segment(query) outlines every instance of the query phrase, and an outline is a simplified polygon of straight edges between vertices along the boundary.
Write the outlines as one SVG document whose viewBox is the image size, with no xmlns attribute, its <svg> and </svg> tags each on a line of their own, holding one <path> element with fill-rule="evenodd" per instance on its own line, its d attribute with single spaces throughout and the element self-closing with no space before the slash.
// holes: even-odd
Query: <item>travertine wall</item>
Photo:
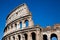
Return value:
<svg viewBox="0 0 60 40">
<path fill-rule="evenodd" d="M 6 35 L 3 37 L 3 40 L 33 40 L 33 37 L 32 36 L 34 36 L 35 37 L 35 40 L 40 40 L 42 39 L 40 35 L 41 35 L 41 30 L 40 30 L 41 28 L 39 27 L 39 25 L 37 25 L 33 27 L 30 27 L 30 28 L 26 28 L 27 29 L 19 30 L 19 31 L 16 31 Z M 26 35 L 28 35 L 26 36 Z M 20 37 L 19 37 L 20 36 Z M 27 38 L 26 37 L 27 37 Z M 20 39 L 19 39 L 20 38 Z"/>
<path fill-rule="evenodd" d="M 53 38 L 51 37 L 56 37 L 58 39 L 56 40 L 60 40 L 60 37 L 59 39 L 60 35 L 60 24 L 55 24 L 52 28 L 51 26 L 47 26 L 47 28 L 40 28 L 42 27 L 38 25 L 34 25 L 34 23 L 32 19 L 32 16 L 29 10 L 28 9 L 27 5 L 25 3 L 20 5 L 9 14 L 6 20 L 6 26 L 4 30 L 4 38 L 3 36 L 2 40 L 50 40 Z M 28 21 L 28 26 L 26 26 L 26 21 Z M 20 23 L 21 24 L 22 22 L 22 29 L 21 27 Z M 43 36 L 44 34 L 45 36 L 46 37 Z M 45 38 L 46 39 L 44 39 L 44 38 Z"/>
<path fill-rule="evenodd" d="M 12 11 L 10 15 L 7 17 L 6 25 L 7 25 L 11 22 L 17 19 L 27 15 L 30 15 L 29 11 L 26 5 L 27 4 L 22 4 L 20 5 Z"/>
<path fill-rule="evenodd" d="M 28 26 L 30 27 L 34 25 L 32 18 L 32 16 L 28 9 L 28 8 L 25 3 L 20 5 L 16 8 L 16 9 L 11 12 L 12 13 L 8 15 L 7 19 L 6 26 L 4 30 L 4 36 L 15 31 L 20 30 L 26 28 L 26 21 L 28 21 Z M 22 29 L 21 27 L 20 23 L 21 24 L 22 22 Z"/>
<path fill-rule="evenodd" d="M 55 24 L 53 27 L 49 26 L 47 28 L 43 29 L 42 33 L 41 31 L 43 37 L 43 35 L 46 35 L 47 36 L 47 40 L 52 40 L 53 37 L 56 37 L 57 40 L 60 40 L 60 24 Z"/>
</svg>

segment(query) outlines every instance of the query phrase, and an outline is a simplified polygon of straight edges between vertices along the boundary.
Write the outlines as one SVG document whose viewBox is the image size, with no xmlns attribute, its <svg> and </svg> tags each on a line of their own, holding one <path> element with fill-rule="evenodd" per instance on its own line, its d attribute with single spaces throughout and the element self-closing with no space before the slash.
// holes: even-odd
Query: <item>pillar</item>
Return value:
<svg viewBox="0 0 60 40">
<path fill-rule="evenodd" d="M 30 18 L 28 19 L 29 23 L 29 27 L 32 27 L 34 24 L 32 18 Z"/>
<path fill-rule="evenodd" d="M 8 29 L 6 29 L 6 34 L 8 34 Z"/>
<path fill-rule="evenodd" d="M 16 27 L 15 29 L 15 24 L 13 22 L 13 31 L 15 31 Z"/>
<path fill-rule="evenodd" d="M 23 35 L 21 33 L 21 40 L 23 40 Z"/>
<path fill-rule="evenodd" d="M 48 34 L 47 39 L 47 40 L 51 40 L 50 35 L 51 34 Z"/>
<path fill-rule="evenodd" d="M 18 20 L 17 24 L 17 28 L 19 31 L 20 27 L 20 22 Z"/>
<path fill-rule="evenodd" d="M 23 34 L 23 40 L 25 40 L 25 36 Z"/>
<path fill-rule="evenodd" d="M 13 24 L 11 24 L 11 30 L 9 31 L 13 32 Z"/>
<path fill-rule="evenodd" d="M 28 35 L 28 40 L 32 40 L 31 32 L 29 32 Z"/>
<path fill-rule="evenodd" d="M 11 36 L 11 40 L 13 40 L 13 36 Z"/>
<path fill-rule="evenodd" d="M 41 39 L 39 40 L 43 40 L 43 34 L 41 32 L 40 37 Z"/>
<path fill-rule="evenodd" d="M 37 30 L 36 33 L 36 40 L 41 40 L 40 31 Z"/>
<path fill-rule="evenodd" d="M 60 40 L 60 34 L 57 35 L 58 40 Z"/>
<path fill-rule="evenodd" d="M 22 20 L 22 29 L 26 28 L 25 20 Z"/>
<path fill-rule="evenodd" d="M 10 30 L 9 30 L 11 33 L 11 25 L 9 25 Z"/>
<path fill-rule="evenodd" d="M 16 34 L 15 36 L 15 40 L 18 40 L 18 36 Z"/>
</svg>

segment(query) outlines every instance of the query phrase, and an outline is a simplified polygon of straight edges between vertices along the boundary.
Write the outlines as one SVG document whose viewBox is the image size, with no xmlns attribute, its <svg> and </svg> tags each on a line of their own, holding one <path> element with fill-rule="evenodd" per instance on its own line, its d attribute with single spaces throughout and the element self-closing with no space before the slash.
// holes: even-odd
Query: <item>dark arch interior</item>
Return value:
<svg viewBox="0 0 60 40">
<path fill-rule="evenodd" d="M 15 40 L 15 37 L 13 35 L 13 40 Z"/>
<path fill-rule="evenodd" d="M 43 35 L 43 40 L 47 40 L 47 35 Z"/>
<path fill-rule="evenodd" d="M 17 24 L 15 24 L 15 27 L 17 27 Z"/>
<path fill-rule="evenodd" d="M 25 19 L 26 27 L 28 27 L 29 23 L 29 22 L 30 21 L 26 20 Z"/>
<path fill-rule="evenodd" d="M 34 32 L 30 34 L 32 34 L 32 40 L 36 40 L 36 34 Z"/>
<path fill-rule="evenodd" d="M 58 40 L 57 35 L 55 34 L 51 34 L 51 40 L 53 40 L 53 38 L 56 38 L 54 40 Z"/>
<path fill-rule="evenodd" d="M 40 30 L 41 31 L 42 31 L 41 27 Z"/>
<path fill-rule="evenodd" d="M 24 34 L 25 38 L 25 40 L 27 40 L 27 34 Z"/>
<path fill-rule="evenodd" d="M 11 28 L 13 28 L 13 25 L 11 25 Z"/>
<path fill-rule="evenodd" d="M 21 38 L 19 34 L 18 36 L 18 40 L 22 39 Z"/>
<path fill-rule="evenodd" d="M 20 28 L 22 28 L 22 22 L 20 22 Z"/>
</svg>

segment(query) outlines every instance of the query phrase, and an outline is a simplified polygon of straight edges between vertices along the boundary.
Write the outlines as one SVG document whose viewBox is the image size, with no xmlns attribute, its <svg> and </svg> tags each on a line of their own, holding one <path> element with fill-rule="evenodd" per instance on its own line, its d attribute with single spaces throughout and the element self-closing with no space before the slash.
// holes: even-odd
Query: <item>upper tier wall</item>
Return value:
<svg viewBox="0 0 60 40">
<path fill-rule="evenodd" d="M 28 8 L 26 4 L 22 4 L 20 5 L 16 8 L 7 16 L 6 25 L 6 26 L 13 21 L 19 18 L 23 17 L 27 15 L 30 15 Z"/>
</svg>

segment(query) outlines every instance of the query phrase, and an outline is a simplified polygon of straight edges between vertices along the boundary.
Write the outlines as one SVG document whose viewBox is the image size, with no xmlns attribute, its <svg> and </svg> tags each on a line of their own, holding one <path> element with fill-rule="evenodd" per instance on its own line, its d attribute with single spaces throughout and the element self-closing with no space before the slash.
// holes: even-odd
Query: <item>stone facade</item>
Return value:
<svg viewBox="0 0 60 40">
<path fill-rule="evenodd" d="M 60 40 L 59 36 L 60 38 L 60 24 L 55 24 L 53 27 L 47 26 L 47 28 L 43 28 L 39 25 L 34 25 L 32 18 L 32 15 L 28 8 L 26 4 L 24 4 L 26 3 L 22 4 L 17 7 L 11 12 L 10 13 L 7 17 L 6 20 L 6 25 L 4 26 L 6 26 L 4 30 L 4 38 L 3 36 L 2 40 L 51 40 L 52 37 L 56 37 L 58 39 L 56 40 Z M 26 23 L 27 21 L 28 23 L 29 24 Z"/>
</svg>

